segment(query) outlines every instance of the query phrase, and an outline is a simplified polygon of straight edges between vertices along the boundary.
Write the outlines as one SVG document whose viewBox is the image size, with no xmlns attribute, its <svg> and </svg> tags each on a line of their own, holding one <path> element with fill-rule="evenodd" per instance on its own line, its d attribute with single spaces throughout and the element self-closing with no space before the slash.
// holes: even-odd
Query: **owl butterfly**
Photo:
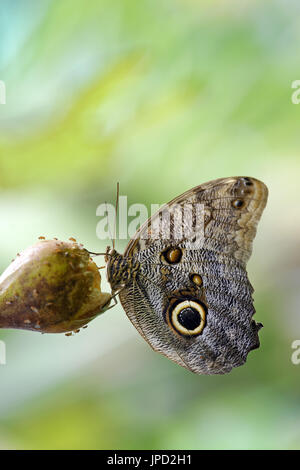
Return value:
<svg viewBox="0 0 300 470">
<path fill-rule="evenodd" d="M 253 289 L 248 279 L 246 265 L 251 253 L 257 225 L 267 201 L 268 191 L 264 183 L 250 177 L 231 177 L 214 180 L 191 189 L 165 205 L 139 229 L 128 245 L 123 256 L 109 247 L 106 254 L 107 276 L 114 295 L 118 294 L 125 312 L 138 331 L 154 350 L 163 354 L 180 365 L 198 374 L 224 374 L 245 363 L 249 351 L 259 347 L 258 331 L 263 326 L 252 319 L 255 312 L 252 299 Z M 184 219 L 179 217 L 180 207 L 202 207 L 202 225 L 197 221 L 193 236 L 185 233 L 178 239 L 178 228 L 174 229 L 177 220 L 186 228 L 196 224 L 193 209 Z M 166 220 L 169 220 L 171 229 L 167 227 Z M 171 236 L 176 231 L 177 237 Z"/>
</svg>

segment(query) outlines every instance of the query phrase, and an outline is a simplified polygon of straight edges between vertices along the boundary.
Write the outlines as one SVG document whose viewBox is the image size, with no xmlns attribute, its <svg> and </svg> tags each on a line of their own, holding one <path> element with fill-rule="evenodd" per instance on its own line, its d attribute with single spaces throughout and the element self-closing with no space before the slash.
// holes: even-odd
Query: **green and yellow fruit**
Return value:
<svg viewBox="0 0 300 470">
<path fill-rule="evenodd" d="M 101 279 L 99 271 L 95 263 L 90 258 L 89 252 L 75 242 L 64 242 L 57 240 L 43 240 L 21 252 L 0 277 L 0 328 L 12 328 L 30 330 L 45 333 L 59 333 L 76 331 L 85 325 L 107 309 L 111 300 L 111 294 L 101 292 Z"/>
</svg>

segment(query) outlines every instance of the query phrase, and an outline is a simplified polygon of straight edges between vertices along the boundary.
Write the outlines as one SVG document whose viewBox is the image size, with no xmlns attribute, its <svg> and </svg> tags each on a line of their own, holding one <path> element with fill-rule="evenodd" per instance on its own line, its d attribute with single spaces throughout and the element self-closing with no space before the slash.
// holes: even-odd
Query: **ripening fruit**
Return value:
<svg viewBox="0 0 300 470">
<path fill-rule="evenodd" d="M 58 333 L 76 331 L 85 325 L 107 309 L 111 300 L 111 295 L 107 293 L 102 293 L 100 285 L 101 279 L 99 271 L 95 263 L 91 260 L 89 252 L 74 242 L 64 242 L 57 240 L 43 240 L 28 248 L 19 254 L 16 258 L 0 277 L 0 328 L 12 328 L 30 330 L 45 333 Z"/>
</svg>

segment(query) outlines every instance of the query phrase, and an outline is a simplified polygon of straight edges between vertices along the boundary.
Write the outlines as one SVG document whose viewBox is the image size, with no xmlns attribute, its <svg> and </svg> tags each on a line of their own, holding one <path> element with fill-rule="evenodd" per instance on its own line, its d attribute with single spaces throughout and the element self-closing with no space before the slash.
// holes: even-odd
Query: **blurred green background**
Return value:
<svg viewBox="0 0 300 470">
<path fill-rule="evenodd" d="M 292 341 L 300 339 L 299 292 L 300 263 L 299 246 L 300 107 L 291 103 L 291 83 L 300 77 L 300 4 L 293 0 L 211 2 L 207 0 L 58 0 L 1 0 L 0 11 L 0 79 L 6 83 L 6 105 L 0 105 L 0 267 L 2 272 L 17 252 L 32 244 L 41 235 L 66 239 L 72 235 L 91 250 L 102 251 L 107 243 L 96 238 L 96 206 L 105 201 L 114 203 L 117 180 L 130 203 L 163 203 L 195 185 L 219 177 L 239 175 L 253 176 L 263 180 L 270 189 L 269 203 L 260 223 L 248 272 L 255 291 L 256 320 L 265 324 L 260 334 L 261 348 L 250 353 L 246 364 L 225 376 L 197 376 L 152 351 L 130 323 L 120 305 L 98 318 L 77 336 L 41 335 L 31 332 L 1 330 L 0 337 L 7 346 L 7 365 L 0 366 L 0 448 L 5 449 L 165 449 L 257 449 L 300 448 L 300 367 L 291 363 Z M 121 252 L 125 245 L 121 240 L 116 246 Z"/>
</svg>

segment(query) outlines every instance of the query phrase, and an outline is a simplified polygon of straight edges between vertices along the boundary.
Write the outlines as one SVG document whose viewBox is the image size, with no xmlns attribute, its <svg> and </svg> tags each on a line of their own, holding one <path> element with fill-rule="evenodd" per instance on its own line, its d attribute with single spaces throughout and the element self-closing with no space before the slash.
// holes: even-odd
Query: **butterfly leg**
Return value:
<svg viewBox="0 0 300 470">
<path fill-rule="evenodd" d="M 117 298 L 117 294 L 118 295 L 120 291 L 119 291 L 115 293 L 111 298 L 112 301 L 113 299 L 114 303 L 115 304 L 111 305 L 104 310 L 107 311 L 114 307 L 118 304 Z"/>
</svg>

